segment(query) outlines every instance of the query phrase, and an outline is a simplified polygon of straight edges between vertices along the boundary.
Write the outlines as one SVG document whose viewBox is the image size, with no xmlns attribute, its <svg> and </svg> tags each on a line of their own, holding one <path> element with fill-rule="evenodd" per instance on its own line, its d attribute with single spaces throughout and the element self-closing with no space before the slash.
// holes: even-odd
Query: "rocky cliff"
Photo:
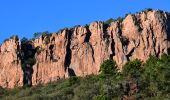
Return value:
<svg viewBox="0 0 170 100">
<path fill-rule="evenodd" d="M 15 39 L 11 39 L 7 41 L 1 45 L 0 56 L 0 86 L 7 88 L 12 88 L 16 86 L 21 86 L 25 84 L 29 84 L 34 85 L 47 83 L 72 76 L 85 76 L 91 74 L 99 74 L 100 65 L 104 60 L 109 59 L 114 59 L 117 63 L 121 71 L 122 65 L 129 61 L 137 58 L 143 61 L 147 60 L 150 55 L 155 55 L 159 57 L 162 53 L 170 54 L 170 14 L 166 12 L 155 10 L 148 10 L 135 14 L 130 14 L 126 16 L 123 20 L 117 20 L 108 25 L 103 22 L 94 22 L 87 26 L 79 26 L 72 28 L 63 30 L 58 33 L 54 33 L 50 36 L 41 36 L 28 44 L 32 46 L 30 50 L 34 50 L 36 51 L 32 58 L 36 60 L 34 64 L 31 66 L 24 62 L 22 56 L 30 52 L 27 51 L 23 52 L 20 40 Z M 23 70 L 23 63 L 27 68 Z M 27 69 L 32 68 L 31 71 Z M 24 58 L 28 58 L 27 56 Z"/>
<path fill-rule="evenodd" d="M 19 50 L 20 41 L 19 43 L 18 39 L 14 38 L 12 39 L 11 39 L 2 44 L 0 48 L 0 86 L 10 88 L 21 86 L 23 85 L 23 72 L 22 70 L 20 57 L 18 55 L 20 51 Z"/>
</svg>

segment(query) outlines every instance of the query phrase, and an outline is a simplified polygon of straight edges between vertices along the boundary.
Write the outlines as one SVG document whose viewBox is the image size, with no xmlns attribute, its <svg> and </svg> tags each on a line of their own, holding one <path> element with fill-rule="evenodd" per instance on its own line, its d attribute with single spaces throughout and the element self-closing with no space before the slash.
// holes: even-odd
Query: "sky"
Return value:
<svg viewBox="0 0 170 100">
<path fill-rule="evenodd" d="M 6 39 L 13 35 L 17 35 L 21 38 L 24 37 L 31 38 L 35 32 L 42 32 L 47 31 L 52 32 L 56 32 L 60 29 L 67 27 L 72 27 L 76 25 L 81 25 L 90 24 L 91 22 L 98 21 L 104 21 L 110 18 L 114 18 L 123 17 L 125 14 L 138 12 L 142 10 L 147 8 L 158 9 L 168 11 L 170 12 L 170 0 L 0 0 L 0 43 L 1 43 Z"/>
</svg>

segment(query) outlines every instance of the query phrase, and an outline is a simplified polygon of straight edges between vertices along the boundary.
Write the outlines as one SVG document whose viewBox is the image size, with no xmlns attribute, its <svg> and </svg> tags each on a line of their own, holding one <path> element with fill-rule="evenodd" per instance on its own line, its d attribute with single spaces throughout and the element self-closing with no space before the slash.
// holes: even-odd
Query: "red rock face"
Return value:
<svg viewBox="0 0 170 100">
<path fill-rule="evenodd" d="M 159 56 L 164 53 L 169 54 L 170 52 L 170 15 L 167 13 L 159 11 L 146 11 L 148 12 L 143 12 L 133 15 L 129 15 L 122 21 L 117 21 L 113 22 L 109 25 L 106 25 L 102 22 L 97 22 L 91 23 L 88 27 L 80 26 L 70 29 L 65 29 L 58 33 L 53 33 L 49 39 L 49 43 L 46 42 L 47 37 L 41 37 L 33 41 L 34 48 L 40 47 L 40 51 L 35 54 L 36 63 L 33 67 L 32 83 L 33 85 L 49 83 L 60 79 L 67 78 L 72 75 L 81 76 L 83 77 L 87 75 L 99 73 L 100 65 L 104 60 L 109 59 L 114 59 L 117 63 L 121 71 L 122 65 L 129 61 L 137 58 L 143 61 L 147 60 L 150 54 L 153 55 Z M 11 40 L 4 43 L 1 47 L 0 58 L 2 58 L 0 64 L 0 86 L 10 88 L 17 86 L 23 86 L 22 82 L 23 74 L 21 67 L 20 59 L 17 56 L 17 51 L 19 51 L 16 47 L 20 45 L 18 41 Z M 5 52 L 5 48 L 10 48 L 6 54 Z M 19 63 L 14 63 L 16 61 Z"/>
<path fill-rule="evenodd" d="M 21 44 L 14 38 L 15 39 L 11 39 L 7 41 L 3 44 L 2 45 L 0 48 L 1 49 L 0 56 L 0 86 L 4 88 L 11 88 L 15 87 L 22 86 L 23 82 L 23 74 L 22 70 L 21 63 L 20 59 L 18 55 L 19 51 L 18 52 L 19 48 L 19 44 Z"/>
</svg>

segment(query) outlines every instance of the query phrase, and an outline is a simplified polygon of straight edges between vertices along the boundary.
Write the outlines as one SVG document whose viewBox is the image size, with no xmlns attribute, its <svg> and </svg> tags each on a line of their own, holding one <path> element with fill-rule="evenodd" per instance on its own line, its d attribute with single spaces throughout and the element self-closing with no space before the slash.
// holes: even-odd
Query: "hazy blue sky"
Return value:
<svg viewBox="0 0 170 100">
<path fill-rule="evenodd" d="M 170 0 L 0 0 L 0 43 L 5 39 L 12 35 L 19 35 L 19 37 L 23 37 L 24 36 L 28 38 L 32 37 L 33 33 L 38 32 L 46 31 L 55 32 L 59 30 L 60 28 L 69 27 L 77 25 L 81 25 L 88 24 L 92 22 L 98 20 L 102 20 L 100 21 L 106 20 L 110 18 L 116 18 L 120 16 L 124 16 L 127 13 L 132 13 L 143 10 L 143 9 L 148 8 L 159 9 L 163 10 L 168 11 L 170 12 Z"/>
</svg>

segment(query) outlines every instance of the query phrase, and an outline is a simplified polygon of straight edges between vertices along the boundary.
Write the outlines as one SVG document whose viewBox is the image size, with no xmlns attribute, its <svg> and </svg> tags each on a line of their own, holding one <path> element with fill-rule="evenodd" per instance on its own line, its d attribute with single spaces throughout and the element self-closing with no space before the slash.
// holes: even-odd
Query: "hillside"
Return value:
<svg viewBox="0 0 170 100">
<path fill-rule="evenodd" d="M 0 86 L 4 88 L 12 88 L 16 87 L 29 86 L 41 84 L 45 84 L 67 78 L 71 76 L 77 76 L 84 77 L 91 74 L 98 75 L 99 73 L 101 63 L 107 59 L 115 60 L 119 70 L 122 70 L 123 66 L 126 62 L 131 60 L 138 59 L 145 62 L 149 57 L 150 55 L 154 55 L 159 58 L 163 54 L 170 54 L 170 15 L 169 13 L 157 10 L 146 10 L 139 13 L 127 15 L 124 19 L 116 20 L 110 23 L 106 23 L 97 21 L 85 26 L 77 26 L 73 28 L 67 29 L 69 28 L 64 29 L 57 33 L 49 34 L 45 33 L 41 35 L 41 36 L 29 41 L 22 41 L 16 37 L 12 37 L 3 43 L 0 48 Z"/>
</svg>

